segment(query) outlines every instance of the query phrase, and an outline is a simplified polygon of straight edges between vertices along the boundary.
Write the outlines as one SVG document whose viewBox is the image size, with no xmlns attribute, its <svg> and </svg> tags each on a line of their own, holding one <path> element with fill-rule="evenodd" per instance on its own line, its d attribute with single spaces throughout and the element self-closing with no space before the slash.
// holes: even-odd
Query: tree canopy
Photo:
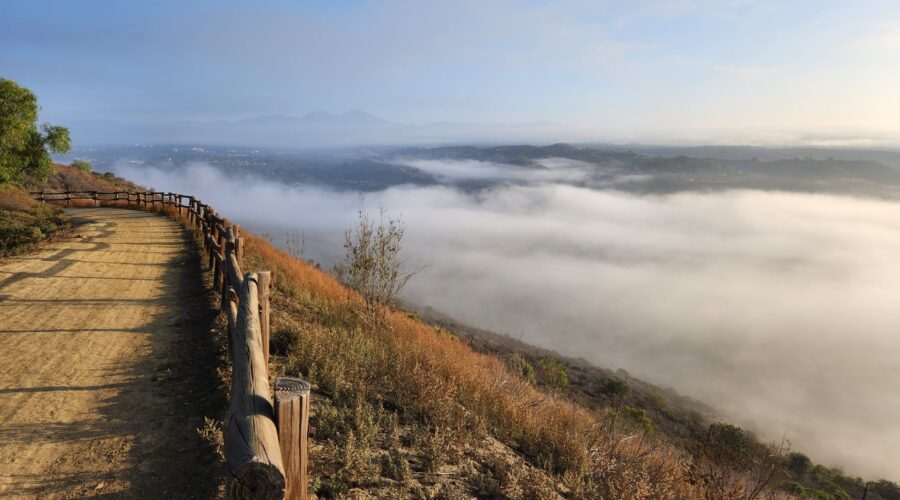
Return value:
<svg viewBox="0 0 900 500">
<path fill-rule="evenodd" d="M 0 78 L 0 184 L 11 183 L 21 183 L 28 179 L 45 180 L 53 167 L 51 152 L 64 153 L 69 151 L 71 143 L 68 128 L 50 125 L 46 123 L 38 127 L 37 123 L 38 113 L 37 97 L 30 90 L 18 85 L 15 81 Z"/>
</svg>

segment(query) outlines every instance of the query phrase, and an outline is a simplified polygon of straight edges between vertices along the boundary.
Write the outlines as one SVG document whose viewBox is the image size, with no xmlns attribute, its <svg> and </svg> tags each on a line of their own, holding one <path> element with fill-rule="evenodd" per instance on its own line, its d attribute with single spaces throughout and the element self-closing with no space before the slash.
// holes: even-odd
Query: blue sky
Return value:
<svg viewBox="0 0 900 500">
<path fill-rule="evenodd" d="M 569 124 L 597 139 L 621 137 L 660 138 L 694 135 L 751 142 L 784 133 L 864 137 L 900 137 L 900 3 L 888 1 L 786 1 L 698 0 L 605 2 L 601 1 L 355 1 L 183 2 L 45 1 L 0 2 L 0 75 L 32 88 L 39 95 L 45 119 L 62 123 L 95 120 L 159 123 L 181 120 L 233 119 L 269 113 L 301 114 L 313 110 L 344 111 L 359 108 L 395 122 L 520 122 L 548 120 Z"/>
</svg>

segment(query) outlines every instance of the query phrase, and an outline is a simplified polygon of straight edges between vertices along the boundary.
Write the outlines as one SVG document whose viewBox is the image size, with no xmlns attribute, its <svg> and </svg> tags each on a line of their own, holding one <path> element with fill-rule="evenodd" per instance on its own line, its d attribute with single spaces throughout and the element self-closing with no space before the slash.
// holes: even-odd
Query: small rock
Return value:
<svg viewBox="0 0 900 500">
<path fill-rule="evenodd" d="M 104 488 L 105 486 L 105 482 L 100 482 L 95 488 L 95 490 L 100 490 Z"/>
</svg>

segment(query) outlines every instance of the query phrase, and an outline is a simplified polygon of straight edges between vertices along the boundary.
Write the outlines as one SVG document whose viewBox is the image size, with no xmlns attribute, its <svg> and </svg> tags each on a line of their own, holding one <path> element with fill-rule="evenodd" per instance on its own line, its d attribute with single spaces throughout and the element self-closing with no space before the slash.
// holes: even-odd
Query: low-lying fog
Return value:
<svg viewBox="0 0 900 500">
<path fill-rule="evenodd" d="M 405 290 L 407 300 L 434 307 L 470 324 L 521 337 L 525 341 L 635 374 L 718 407 L 726 418 L 776 441 L 783 436 L 816 460 L 843 466 L 848 473 L 896 479 L 900 464 L 900 204 L 857 198 L 777 192 L 749 191 L 642 196 L 558 184 L 554 181 L 510 184 L 468 194 L 449 187 L 399 187 L 366 195 L 370 211 L 381 205 L 407 223 L 406 255 L 427 265 Z M 263 181 L 224 179 L 208 166 L 197 165 L 175 172 L 124 166 L 117 171 L 135 181 L 163 190 L 196 194 L 231 218 L 282 243 L 287 229 L 305 232 L 308 256 L 328 267 L 341 253 L 342 231 L 353 222 L 359 195 L 310 186 L 290 188 Z M 454 178 L 469 175 L 503 176 L 498 170 L 482 171 L 474 164 L 441 165 L 432 161 L 418 166 Z"/>
</svg>

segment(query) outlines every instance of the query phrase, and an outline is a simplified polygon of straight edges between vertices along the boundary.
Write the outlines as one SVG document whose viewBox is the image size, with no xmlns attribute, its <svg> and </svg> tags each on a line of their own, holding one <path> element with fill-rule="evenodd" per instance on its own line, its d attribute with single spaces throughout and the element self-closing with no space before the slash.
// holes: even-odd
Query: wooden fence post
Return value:
<svg viewBox="0 0 900 500">
<path fill-rule="evenodd" d="M 205 233 L 205 240 L 208 252 L 209 260 L 209 267 L 210 272 L 215 270 L 215 251 L 211 234 Z"/>
<path fill-rule="evenodd" d="M 271 272 L 267 270 L 257 272 L 258 280 L 258 291 L 260 311 L 261 339 L 266 369 L 268 370 L 270 349 L 270 299 Z"/>
<path fill-rule="evenodd" d="M 266 499 L 283 498 L 285 483 L 284 471 L 277 432 L 274 420 L 274 404 L 269 394 L 268 377 L 259 347 L 260 335 L 257 276 L 248 272 L 243 278 L 239 292 L 239 302 L 235 316 L 235 327 L 230 333 L 232 352 L 231 414 L 225 427 L 224 436 L 226 461 L 232 477 L 227 494 L 234 499 Z"/>
<path fill-rule="evenodd" d="M 285 500 L 306 500 L 308 492 L 307 480 L 308 458 L 308 427 L 310 388 L 308 383 L 297 378 L 285 377 L 278 377 L 274 383 L 275 403 L 275 419 L 286 481 Z"/>
<path fill-rule="evenodd" d="M 214 275 L 216 287 L 219 289 L 222 289 L 224 282 L 224 259 L 223 254 L 225 250 L 218 246 L 215 250 L 215 264 Z"/>
<path fill-rule="evenodd" d="M 243 242 L 243 238 L 237 237 L 235 239 L 235 252 L 238 262 L 243 265 L 243 255 L 244 253 L 243 249 L 244 247 Z"/>
<path fill-rule="evenodd" d="M 228 268 L 232 266 L 229 256 L 230 253 L 234 253 L 234 243 L 228 240 L 225 245 L 223 253 L 224 257 L 221 263 L 223 270 L 222 269 L 221 290 L 221 298 L 222 310 L 226 311 L 226 298 L 229 288 L 231 288 L 229 277 L 231 270 Z"/>
</svg>

